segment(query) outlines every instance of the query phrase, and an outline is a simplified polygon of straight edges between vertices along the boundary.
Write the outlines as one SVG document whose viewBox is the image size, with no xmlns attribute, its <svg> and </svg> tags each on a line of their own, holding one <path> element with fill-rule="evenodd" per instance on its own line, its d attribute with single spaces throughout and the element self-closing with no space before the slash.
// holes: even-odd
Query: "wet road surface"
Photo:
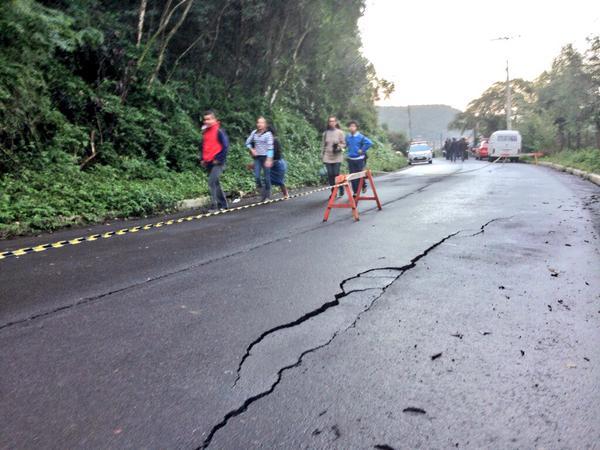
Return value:
<svg viewBox="0 0 600 450">
<path fill-rule="evenodd" d="M 361 204 L 361 221 L 355 224 L 346 210 L 335 210 L 328 223 L 321 223 L 326 193 L 165 228 L 0 261 L 0 448 L 8 448 L 478 448 L 597 448 L 600 441 L 600 269 L 600 188 L 575 177 L 524 164 L 449 163 L 437 159 L 433 165 L 418 166 L 376 179 L 384 211 Z M 5 242 L 5 249 L 80 236 L 80 230 Z"/>
</svg>

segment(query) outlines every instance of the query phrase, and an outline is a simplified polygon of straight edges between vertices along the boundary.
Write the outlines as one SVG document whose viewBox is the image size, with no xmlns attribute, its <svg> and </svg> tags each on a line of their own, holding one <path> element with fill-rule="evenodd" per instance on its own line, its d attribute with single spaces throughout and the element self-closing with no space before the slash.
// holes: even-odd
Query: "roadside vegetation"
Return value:
<svg viewBox="0 0 600 450">
<path fill-rule="evenodd" d="M 566 150 L 548 155 L 543 158 L 544 161 L 552 162 L 561 165 L 578 169 L 597 174 L 600 174 L 600 149 L 581 149 L 579 150 Z"/>
<path fill-rule="evenodd" d="M 226 173 L 222 180 L 225 190 L 234 196 L 254 190 L 252 175 L 245 167 L 251 160 L 242 144 L 259 115 L 265 115 L 275 125 L 290 169 L 288 179 L 290 187 L 320 183 L 319 139 L 328 114 L 336 114 L 342 123 L 355 118 L 376 143 L 368 163 L 375 170 L 394 170 L 406 162 L 392 150 L 386 133 L 378 127 L 374 101 L 393 92 L 394 85 L 377 77 L 372 64 L 361 55 L 357 22 L 364 9 L 364 0 L 207 1 L 191 0 L 158 2 L 133 0 L 103 2 L 98 0 L 11 0 L 0 3 L 0 238 L 113 218 L 140 216 L 171 210 L 180 200 L 207 194 L 206 179 L 197 162 L 201 111 L 214 107 L 232 141 Z"/>
<path fill-rule="evenodd" d="M 571 45 L 566 45 L 554 60 L 551 67 L 534 80 L 512 79 L 510 82 L 512 94 L 512 127 L 520 131 L 523 137 L 523 152 L 541 151 L 549 155 L 548 160 L 571 162 L 573 167 L 585 166 L 589 171 L 593 166 L 597 172 L 598 150 L 600 146 L 600 34 L 588 37 L 588 47 L 581 53 Z M 449 127 L 464 130 L 475 130 L 479 136 L 489 137 L 492 132 L 506 128 L 505 100 L 506 90 L 506 82 L 496 82 L 485 91 L 480 97 L 472 101 L 464 112 L 458 114 Z"/>
</svg>

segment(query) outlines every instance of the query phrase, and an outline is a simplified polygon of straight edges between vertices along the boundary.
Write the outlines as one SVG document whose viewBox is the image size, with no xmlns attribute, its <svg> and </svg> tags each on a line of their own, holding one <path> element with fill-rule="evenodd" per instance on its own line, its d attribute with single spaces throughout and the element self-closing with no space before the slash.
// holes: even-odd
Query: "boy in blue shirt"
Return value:
<svg viewBox="0 0 600 450">
<path fill-rule="evenodd" d="M 350 133 L 346 135 L 346 144 L 348 165 L 350 173 L 360 172 L 364 170 L 366 162 L 367 152 L 372 145 L 372 141 L 358 131 L 359 127 L 357 121 L 350 121 L 348 124 L 348 128 Z M 354 195 L 358 194 L 357 189 L 358 191 L 359 179 L 351 181 L 352 184 Z M 366 179 L 364 184 L 362 189 L 366 189 Z"/>
</svg>

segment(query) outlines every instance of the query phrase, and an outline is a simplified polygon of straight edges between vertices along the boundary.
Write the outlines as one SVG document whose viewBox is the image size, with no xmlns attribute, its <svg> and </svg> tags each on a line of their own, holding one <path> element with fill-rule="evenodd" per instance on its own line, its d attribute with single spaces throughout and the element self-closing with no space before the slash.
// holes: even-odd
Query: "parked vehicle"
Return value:
<svg viewBox="0 0 600 450">
<path fill-rule="evenodd" d="M 489 141 L 488 160 L 492 161 L 500 157 L 505 157 L 509 158 L 511 162 L 515 162 L 519 160 L 519 156 L 521 152 L 522 139 L 520 133 L 515 130 L 499 130 L 492 134 Z"/>
<path fill-rule="evenodd" d="M 476 159 L 478 160 L 487 159 L 489 155 L 488 153 L 489 141 L 488 139 L 482 139 L 480 142 L 478 147 L 474 148 L 474 154 Z"/>
<path fill-rule="evenodd" d="M 421 141 L 411 142 L 411 144 L 407 155 L 408 159 L 408 164 L 411 165 L 418 162 L 426 162 L 431 164 L 433 159 L 433 149 L 427 142 Z"/>
</svg>

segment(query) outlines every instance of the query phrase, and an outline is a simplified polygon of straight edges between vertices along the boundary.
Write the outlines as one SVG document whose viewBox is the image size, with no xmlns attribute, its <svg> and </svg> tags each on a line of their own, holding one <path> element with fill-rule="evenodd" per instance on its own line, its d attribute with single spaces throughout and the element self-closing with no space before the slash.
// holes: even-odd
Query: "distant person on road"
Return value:
<svg viewBox="0 0 600 450">
<path fill-rule="evenodd" d="M 444 143 L 443 149 L 444 151 L 444 156 L 447 161 L 448 159 L 449 161 L 450 157 L 451 140 L 448 138 L 447 138 Z"/>
<path fill-rule="evenodd" d="M 452 140 L 450 144 L 450 161 L 455 163 L 458 152 L 458 140 L 457 142 L 456 138 L 452 138 Z"/>
<path fill-rule="evenodd" d="M 273 164 L 270 171 L 271 177 L 271 184 L 274 185 L 279 186 L 284 197 L 285 198 L 289 197 L 289 193 L 285 183 L 285 176 L 287 172 L 287 163 L 282 154 L 281 145 L 274 128 L 272 126 L 267 129 L 273 134 L 273 146 L 274 150 L 273 159 Z"/>
<path fill-rule="evenodd" d="M 343 159 L 343 151 L 346 145 L 344 132 L 340 128 L 339 124 L 335 116 L 329 116 L 328 121 L 327 128 L 322 137 L 322 147 L 321 156 L 327 172 L 328 181 L 330 186 L 335 185 L 335 178 L 340 174 L 340 170 Z M 340 187 L 338 193 L 339 197 L 343 195 L 343 188 Z"/>
<path fill-rule="evenodd" d="M 226 197 L 220 185 L 220 178 L 224 170 L 229 146 L 229 140 L 227 135 L 221 127 L 214 111 L 210 110 L 203 114 L 202 140 L 201 145 L 200 164 L 207 170 L 208 176 L 208 182 L 213 210 L 220 209 L 227 209 L 228 205 Z"/>
<path fill-rule="evenodd" d="M 371 140 L 358 131 L 359 126 L 357 121 L 350 121 L 348 124 L 349 133 L 345 138 L 347 153 L 347 158 L 349 170 L 349 173 L 355 173 L 363 171 L 365 167 L 367 152 L 373 144 Z M 354 195 L 358 194 L 358 188 L 360 180 L 352 180 L 352 184 Z M 366 181 L 362 188 L 366 190 Z"/>
<path fill-rule="evenodd" d="M 273 164 L 274 148 L 274 142 L 273 135 L 268 129 L 268 121 L 262 116 L 257 119 L 256 128 L 247 139 L 245 144 L 254 160 L 254 174 L 257 188 L 262 190 L 261 195 L 262 201 L 268 200 L 271 195 L 271 168 Z"/>
<path fill-rule="evenodd" d="M 466 137 L 462 137 L 459 142 L 458 146 L 459 150 L 459 155 L 463 162 L 468 158 L 468 154 L 467 153 L 469 146 Z"/>
</svg>

